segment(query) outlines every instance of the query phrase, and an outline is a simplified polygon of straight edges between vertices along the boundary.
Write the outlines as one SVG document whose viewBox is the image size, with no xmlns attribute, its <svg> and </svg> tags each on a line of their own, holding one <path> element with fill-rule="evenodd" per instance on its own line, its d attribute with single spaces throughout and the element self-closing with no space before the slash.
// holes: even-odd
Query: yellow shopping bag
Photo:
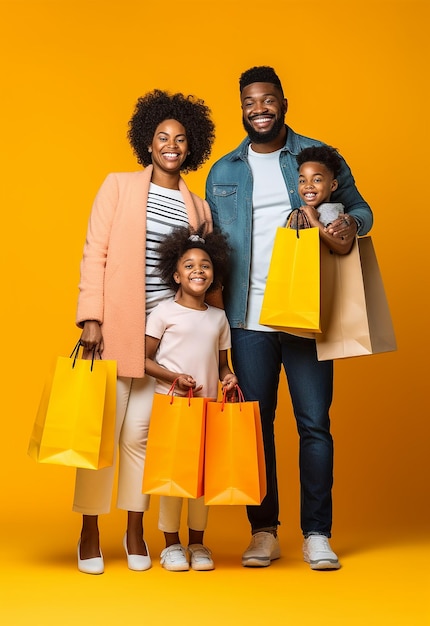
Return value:
<svg viewBox="0 0 430 626">
<path fill-rule="evenodd" d="M 259 323 L 283 331 L 292 331 L 321 332 L 320 313 L 320 237 L 318 228 L 306 228 L 301 230 L 287 227 L 279 227 L 276 233 L 260 316 Z"/>
<path fill-rule="evenodd" d="M 80 345 L 79 341 L 70 357 L 58 357 L 52 375 L 48 379 L 42 394 L 27 453 L 38 462 L 93 469 L 98 469 L 112 465 L 113 461 L 115 423 L 116 415 L 116 361 L 94 359 L 90 360 L 77 358 Z"/>
<path fill-rule="evenodd" d="M 174 396 L 174 383 L 168 394 L 154 394 L 153 404 L 149 429 L 143 483 L 143 493 L 194 498 L 200 497 L 203 493 L 204 443 L 205 431 L 205 410 L 207 399 L 200 397 L 193 397 L 192 392 L 186 397 Z"/>
<path fill-rule="evenodd" d="M 205 503 L 209 505 L 223 504 L 230 505 L 259 505 L 266 494 L 266 473 L 260 411 L 258 401 L 245 402 L 241 390 L 237 386 L 238 402 L 225 402 L 225 394 L 221 402 L 208 402 L 207 407 L 205 447 L 205 484 L 204 489 Z"/>
</svg>

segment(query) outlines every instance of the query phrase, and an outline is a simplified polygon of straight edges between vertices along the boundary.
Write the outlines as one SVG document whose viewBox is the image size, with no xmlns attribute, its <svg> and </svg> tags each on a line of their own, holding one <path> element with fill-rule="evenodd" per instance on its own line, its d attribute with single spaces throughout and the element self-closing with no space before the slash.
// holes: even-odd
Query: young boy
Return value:
<svg viewBox="0 0 430 626">
<path fill-rule="evenodd" d="M 313 146 L 303 149 L 296 157 L 299 173 L 298 188 L 299 196 L 305 204 L 299 208 L 307 216 L 310 227 L 316 227 L 320 229 L 321 239 L 326 242 L 333 251 L 343 254 L 347 252 L 341 244 L 337 251 L 336 240 L 328 231 L 331 222 L 343 215 L 344 205 L 340 203 L 330 203 L 331 193 L 339 187 L 337 177 L 341 168 L 341 160 L 336 149 L 326 145 L 321 146 Z M 350 217 L 346 213 L 344 219 L 345 223 L 349 224 Z M 290 226 L 295 227 L 294 220 Z"/>
</svg>

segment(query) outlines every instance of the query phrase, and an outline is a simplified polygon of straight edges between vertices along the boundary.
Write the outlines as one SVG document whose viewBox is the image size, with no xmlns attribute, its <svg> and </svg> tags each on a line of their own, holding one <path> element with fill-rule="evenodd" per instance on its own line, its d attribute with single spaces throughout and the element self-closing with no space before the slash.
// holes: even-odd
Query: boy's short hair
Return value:
<svg viewBox="0 0 430 626">
<path fill-rule="evenodd" d="M 269 66 L 255 66 L 243 72 L 239 79 L 240 93 L 242 93 L 243 89 L 250 84 L 257 82 L 270 83 L 278 87 L 284 97 L 281 81 L 273 68 Z"/>
<path fill-rule="evenodd" d="M 321 163 L 327 167 L 333 174 L 336 179 L 340 172 L 342 165 L 342 161 L 336 148 L 326 145 L 319 146 L 311 146 L 304 149 L 295 157 L 298 164 L 298 170 L 301 165 L 307 162 L 314 162 Z"/>
</svg>

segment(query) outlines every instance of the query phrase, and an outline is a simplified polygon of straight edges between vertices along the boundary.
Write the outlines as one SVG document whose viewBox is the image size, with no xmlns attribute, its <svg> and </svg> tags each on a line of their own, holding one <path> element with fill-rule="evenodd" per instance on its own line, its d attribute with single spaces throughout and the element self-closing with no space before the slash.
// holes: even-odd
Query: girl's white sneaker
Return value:
<svg viewBox="0 0 430 626">
<path fill-rule="evenodd" d="M 211 557 L 211 552 L 208 548 L 201 544 L 192 544 L 188 546 L 188 551 L 190 555 L 191 568 L 196 571 L 209 571 L 215 568 L 214 562 Z"/>
<path fill-rule="evenodd" d="M 185 548 L 180 544 L 175 544 L 165 548 L 161 553 L 160 558 L 160 563 L 162 567 L 169 571 L 189 571 L 189 563 L 187 558 L 187 554 Z"/>
</svg>

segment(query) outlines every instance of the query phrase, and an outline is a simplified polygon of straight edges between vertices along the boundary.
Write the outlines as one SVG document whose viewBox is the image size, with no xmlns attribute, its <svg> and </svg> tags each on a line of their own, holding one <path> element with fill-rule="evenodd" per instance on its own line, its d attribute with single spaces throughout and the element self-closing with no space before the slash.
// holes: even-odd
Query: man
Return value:
<svg viewBox="0 0 430 626">
<path fill-rule="evenodd" d="M 329 544 L 332 522 L 333 446 L 330 430 L 329 409 L 332 401 L 333 361 L 318 361 L 314 339 L 276 331 L 258 323 L 276 229 L 285 225 L 291 209 L 299 208 L 297 155 L 303 148 L 324 143 L 295 133 L 284 121 L 287 105 L 280 80 L 272 67 L 262 66 L 248 69 L 240 77 L 240 93 L 244 127 L 248 135 L 240 145 L 213 165 L 207 180 L 206 195 L 212 210 L 214 223 L 227 233 L 233 250 L 230 280 L 224 292 L 225 309 L 232 329 L 232 363 L 246 399 L 260 401 L 267 474 L 267 493 L 260 506 L 249 506 L 247 510 L 252 533 L 251 543 L 241 558 L 244 567 L 265 567 L 281 556 L 277 532 L 279 511 L 274 436 L 274 422 L 280 371 L 283 365 L 286 374 L 300 440 L 301 526 L 304 538 L 303 549 L 304 559 L 312 569 L 339 569 L 339 561 Z M 371 210 L 358 191 L 348 165 L 343 159 L 337 188 L 332 195 L 332 201 L 342 203 L 348 215 L 335 220 L 326 230 L 333 239 L 334 247 L 348 252 L 355 234 L 365 235 L 374 223 Z"/>
</svg>

